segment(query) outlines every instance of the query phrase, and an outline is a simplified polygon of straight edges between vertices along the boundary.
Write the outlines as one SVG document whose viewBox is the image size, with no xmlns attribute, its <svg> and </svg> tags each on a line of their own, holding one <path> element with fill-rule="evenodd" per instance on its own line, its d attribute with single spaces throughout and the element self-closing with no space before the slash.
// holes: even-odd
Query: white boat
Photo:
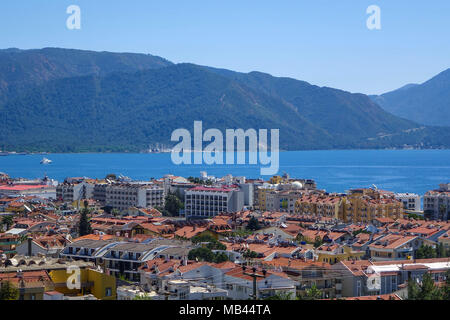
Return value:
<svg viewBox="0 0 450 320">
<path fill-rule="evenodd" d="M 52 160 L 50 160 L 44 157 L 41 161 L 40 164 L 51 164 L 52 162 Z"/>
</svg>

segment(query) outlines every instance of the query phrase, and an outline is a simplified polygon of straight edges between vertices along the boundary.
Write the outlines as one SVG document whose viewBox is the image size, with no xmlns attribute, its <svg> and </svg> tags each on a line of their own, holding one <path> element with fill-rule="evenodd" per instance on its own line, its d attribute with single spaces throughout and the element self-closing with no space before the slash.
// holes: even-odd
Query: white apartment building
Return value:
<svg viewBox="0 0 450 320">
<path fill-rule="evenodd" d="M 165 195 L 164 188 L 151 184 L 134 184 L 131 183 L 127 184 L 108 184 L 105 191 L 105 205 L 120 210 L 126 210 L 131 207 L 138 207 L 143 208 L 159 206 L 163 206 L 165 201 Z M 101 195 L 100 190 L 98 195 Z"/>
<path fill-rule="evenodd" d="M 444 220 L 448 220 L 450 213 L 450 183 L 439 184 L 440 189 L 435 190 L 431 190 L 427 192 L 424 196 L 424 200 L 423 207 L 425 215 L 429 216 L 430 218 L 435 220 L 439 219 Z"/>
<path fill-rule="evenodd" d="M 233 212 L 237 212 L 243 209 L 244 205 L 244 192 L 236 187 L 216 187 L 198 186 L 186 191 L 185 196 L 185 211 L 186 217 L 211 217 L 226 212 L 230 213 Z"/>
<path fill-rule="evenodd" d="M 65 181 L 64 183 L 59 184 L 56 188 L 56 199 L 66 202 L 71 202 L 80 200 L 85 199 L 89 199 L 93 198 L 94 186 L 93 184 L 88 183 L 84 181 L 70 182 Z"/>
<path fill-rule="evenodd" d="M 420 200 L 420 196 L 416 194 L 412 193 L 397 193 L 399 194 L 395 194 L 395 198 L 403 203 L 403 208 L 406 210 L 416 211 L 420 211 L 421 205 Z"/>
</svg>

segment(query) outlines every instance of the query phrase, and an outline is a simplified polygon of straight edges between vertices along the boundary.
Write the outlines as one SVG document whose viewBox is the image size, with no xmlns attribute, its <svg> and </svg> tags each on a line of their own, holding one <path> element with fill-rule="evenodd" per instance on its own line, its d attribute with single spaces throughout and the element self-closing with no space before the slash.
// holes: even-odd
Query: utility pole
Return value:
<svg viewBox="0 0 450 320">
<path fill-rule="evenodd" d="M 265 278 L 266 276 L 266 270 L 263 270 L 261 274 L 256 273 L 256 267 L 253 267 L 252 269 L 252 273 L 248 272 L 245 272 L 246 268 L 244 265 L 243 270 L 244 271 L 243 274 L 246 275 L 251 276 L 253 279 L 253 299 L 256 300 L 257 300 L 257 292 L 256 279 L 259 278 Z"/>
</svg>

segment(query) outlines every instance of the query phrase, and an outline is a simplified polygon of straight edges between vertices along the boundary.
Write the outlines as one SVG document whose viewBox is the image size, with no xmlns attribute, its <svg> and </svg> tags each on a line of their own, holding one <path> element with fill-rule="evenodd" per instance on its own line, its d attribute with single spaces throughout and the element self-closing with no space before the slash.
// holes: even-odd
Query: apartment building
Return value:
<svg viewBox="0 0 450 320">
<path fill-rule="evenodd" d="M 84 199 L 89 199 L 93 198 L 94 185 L 81 180 L 70 180 L 70 183 L 67 179 L 66 181 L 60 184 L 56 188 L 56 199 L 62 201 L 72 203 L 70 202 L 78 201 Z"/>
<path fill-rule="evenodd" d="M 395 194 L 395 198 L 403 203 L 403 208 L 404 210 L 415 211 L 420 211 L 421 207 L 421 198 L 419 195 L 412 193 L 397 193 L 399 194 Z"/>
<path fill-rule="evenodd" d="M 265 198 L 266 206 L 266 210 L 274 212 L 282 212 L 295 213 L 295 204 L 297 200 L 305 194 L 306 190 L 285 190 L 281 191 L 275 190 L 266 193 L 266 200 Z"/>
<path fill-rule="evenodd" d="M 15 235 L 6 233 L 2 233 L 1 235 L 0 233 L 0 256 L 4 255 L 8 258 L 13 257 L 16 253 L 17 255 L 17 247 L 20 243 L 19 235 Z"/>
<path fill-rule="evenodd" d="M 424 214 L 429 218 L 435 220 L 439 219 L 442 220 L 448 220 L 450 213 L 450 183 L 439 184 L 439 189 L 426 192 L 423 198 L 423 204 Z"/>
<path fill-rule="evenodd" d="M 244 192 L 237 187 L 233 186 L 212 187 L 204 186 L 198 186 L 186 191 L 185 196 L 185 211 L 186 217 L 196 217 L 201 218 L 212 217 L 222 213 L 231 213 L 241 211 L 244 206 Z"/>
<path fill-rule="evenodd" d="M 79 260 L 90 261 L 101 267 L 110 274 L 116 277 L 122 276 L 126 279 L 136 282 L 140 280 L 140 273 L 139 268 L 143 266 L 149 260 L 157 258 L 168 259 L 187 259 L 188 252 L 192 249 L 190 242 L 176 240 L 156 239 L 146 243 L 125 242 L 109 240 L 95 240 L 85 239 L 69 244 L 60 255 L 63 257 L 69 257 L 75 260 Z"/>
<path fill-rule="evenodd" d="M 308 194 L 301 197 L 296 200 L 295 205 L 294 213 L 301 215 L 308 215 L 316 217 L 326 217 L 336 219 L 338 219 L 340 210 L 342 203 L 342 197 L 336 195 L 314 194 Z"/>
<path fill-rule="evenodd" d="M 292 213 L 295 211 L 295 203 L 297 199 L 303 195 L 311 192 L 317 188 L 313 180 L 299 180 L 285 179 L 275 176 L 270 179 L 270 183 L 265 183 L 257 187 L 256 195 L 259 210 L 264 211 L 278 211 L 282 210 Z"/>
<path fill-rule="evenodd" d="M 406 284 L 409 279 L 420 282 L 422 280 L 425 273 L 430 273 L 435 282 L 440 282 L 445 281 L 445 274 L 450 268 L 450 264 L 447 258 L 438 258 L 434 259 L 422 259 L 413 261 L 409 260 L 375 262 L 367 260 L 353 261 L 342 261 L 331 267 L 340 276 L 339 284 L 336 289 L 340 288 L 340 294 L 335 295 L 338 297 L 348 297 L 375 296 L 393 293 L 397 291 Z"/>
<path fill-rule="evenodd" d="M 322 299 L 333 298 L 336 296 L 336 278 L 338 278 L 338 274 L 331 268 L 331 264 L 314 261 L 307 261 L 300 259 L 277 258 L 270 261 L 264 261 L 264 266 L 275 270 L 280 269 L 288 275 L 292 280 L 296 282 L 296 292 L 297 296 L 304 296 L 309 288 L 310 289 L 314 286 L 322 291 Z"/>
<path fill-rule="evenodd" d="M 102 206 L 108 206 L 122 211 L 132 207 L 146 208 L 148 207 L 163 206 L 165 201 L 165 194 L 164 187 L 148 182 L 130 182 L 126 183 L 122 182 L 100 182 L 93 180 L 89 180 L 82 178 L 78 180 L 72 178 L 57 186 L 57 199 L 66 202 L 78 201 L 84 199 L 92 199 L 99 202 Z"/>
<path fill-rule="evenodd" d="M 118 184 L 111 184 L 107 185 L 105 195 L 105 205 L 120 210 L 126 210 L 131 207 L 138 207 L 143 208 L 159 206 L 163 206 L 165 201 L 165 195 L 164 188 L 153 184 L 131 183 L 120 183 Z"/>
<path fill-rule="evenodd" d="M 403 203 L 395 198 L 393 193 L 374 189 L 355 189 L 350 191 L 348 195 L 343 198 L 342 204 L 339 213 L 339 220 L 346 222 L 357 222 L 368 223 L 377 218 L 386 218 L 397 219 L 402 217 L 403 213 Z"/>
<path fill-rule="evenodd" d="M 392 234 L 390 234 L 383 237 L 379 238 L 368 246 L 370 254 L 371 259 L 375 261 L 398 260 L 413 259 L 417 250 L 423 242 L 420 237 L 412 235 L 411 236 L 407 236 Z"/>
</svg>

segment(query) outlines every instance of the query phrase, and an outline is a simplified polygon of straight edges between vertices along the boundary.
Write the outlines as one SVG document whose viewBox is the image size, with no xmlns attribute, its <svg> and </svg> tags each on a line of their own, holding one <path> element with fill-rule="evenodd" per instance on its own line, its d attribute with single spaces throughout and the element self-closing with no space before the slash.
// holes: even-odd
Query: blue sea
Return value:
<svg viewBox="0 0 450 320">
<path fill-rule="evenodd" d="M 344 192 L 351 188 L 376 186 L 381 189 L 390 190 L 396 192 L 414 192 L 422 195 L 428 190 L 437 188 L 438 184 L 450 181 L 450 150 L 335 150 L 333 151 L 292 151 L 280 153 L 280 168 L 278 174 L 288 173 L 291 177 L 313 179 L 317 182 L 318 188 L 324 189 L 330 192 Z M 50 154 L 45 156 L 54 162 L 49 165 L 40 165 L 41 155 L 12 155 L 0 157 L 0 172 L 4 172 L 13 177 L 36 178 L 46 175 L 61 182 L 66 177 L 85 176 L 93 178 L 103 178 L 110 173 L 122 174 L 137 180 L 147 180 L 153 177 L 158 178 L 166 174 L 172 174 L 186 177 L 191 176 L 199 177 L 201 171 L 206 171 L 209 175 L 220 177 L 229 174 L 251 178 L 260 178 L 260 165 L 178 165 L 172 164 L 170 152 L 159 154 Z"/>
</svg>

